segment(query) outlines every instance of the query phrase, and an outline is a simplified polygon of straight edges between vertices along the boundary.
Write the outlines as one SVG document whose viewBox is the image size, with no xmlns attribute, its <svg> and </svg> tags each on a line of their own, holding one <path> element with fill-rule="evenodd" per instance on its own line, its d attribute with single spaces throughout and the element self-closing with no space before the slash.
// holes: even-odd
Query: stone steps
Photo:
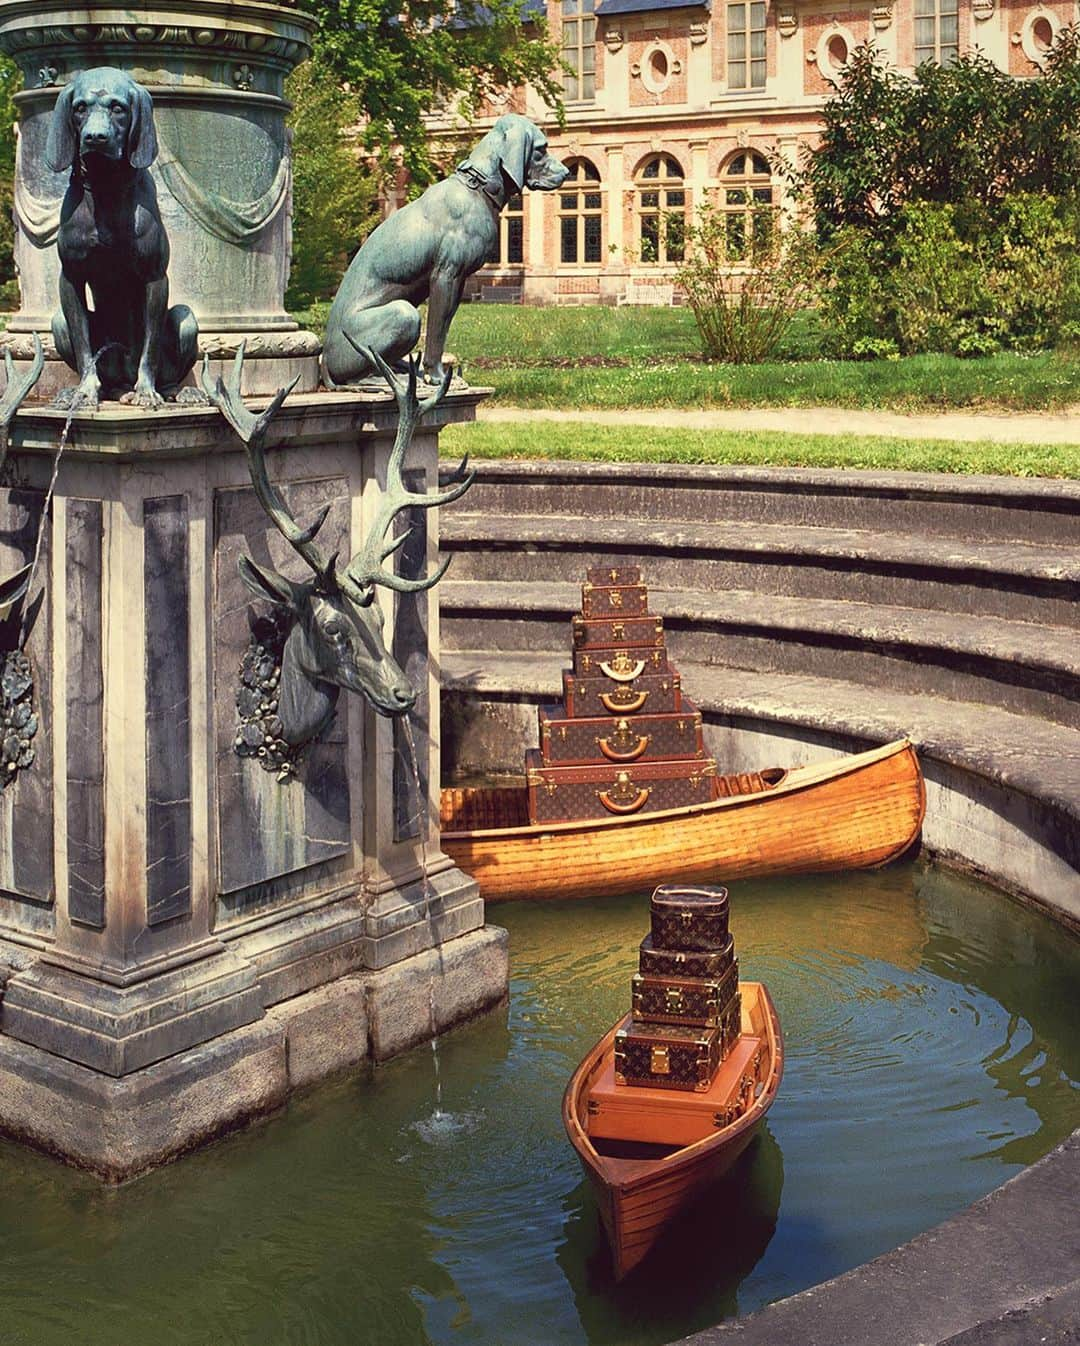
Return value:
<svg viewBox="0 0 1080 1346">
<path fill-rule="evenodd" d="M 1073 629 L 978 615 L 737 590 L 710 592 L 660 589 L 650 585 L 650 609 L 663 615 L 668 648 L 675 664 L 719 665 L 759 674 L 771 672 L 839 679 L 859 684 L 962 702 L 969 701 L 1051 720 L 1080 729 L 1080 641 Z M 443 650 L 477 649 L 502 653 L 556 654 L 569 648 L 569 619 L 580 606 L 580 584 L 520 582 L 502 579 L 445 579 L 440 590 Z"/>
<path fill-rule="evenodd" d="M 453 559 L 452 580 L 499 578 L 504 581 L 581 583 L 585 555 L 596 565 L 640 562 L 651 589 L 684 589 L 711 593 L 740 590 L 977 614 L 1052 625 L 1080 627 L 1080 550 L 1014 541 L 998 542 L 908 535 L 862 529 L 723 521 L 710 523 L 639 519 L 588 518 L 573 514 L 510 516 L 470 511 L 447 510 L 441 522 L 441 547 Z"/>
<path fill-rule="evenodd" d="M 919 538 L 946 537 L 985 542 L 1025 541 L 1040 546 L 1080 546 L 1080 482 L 919 473 L 652 464 L 573 463 L 524 460 L 492 460 L 473 464 L 477 477 L 467 498 L 468 512 L 490 518 L 576 515 L 585 519 L 621 521 L 629 526 L 637 520 L 707 523 L 724 521 L 879 532 Z"/>
</svg>

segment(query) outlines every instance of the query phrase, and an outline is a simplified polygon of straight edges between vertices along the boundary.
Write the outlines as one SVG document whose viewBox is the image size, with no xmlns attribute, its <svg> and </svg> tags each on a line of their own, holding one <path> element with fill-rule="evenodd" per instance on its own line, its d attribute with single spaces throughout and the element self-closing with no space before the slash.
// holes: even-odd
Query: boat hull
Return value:
<svg viewBox="0 0 1080 1346">
<path fill-rule="evenodd" d="M 672 1220 L 736 1163 L 759 1131 L 778 1090 L 783 1071 L 783 1045 L 778 1017 L 766 987 L 760 983 L 744 982 L 744 1031 L 759 1034 L 766 1047 L 762 1062 L 760 1095 L 736 1122 L 703 1140 L 659 1160 L 611 1159 L 595 1151 L 586 1131 L 587 1092 L 613 1042 L 614 1028 L 581 1063 L 567 1087 L 563 1105 L 564 1126 L 593 1189 L 612 1253 L 616 1279 L 622 1279 L 645 1258 Z"/>
<path fill-rule="evenodd" d="M 869 868 L 885 864 L 907 851 L 918 838 L 925 810 L 925 790 L 914 748 L 903 739 L 885 747 L 832 762 L 791 769 L 774 788 L 669 811 L 585 822 L 458 831 L 443 827 L 442 849 L 477 882 L 485 901 L 587 897 L 645 891 L 659 882 L 723 882 L 746 877 Z"/>
</svg>

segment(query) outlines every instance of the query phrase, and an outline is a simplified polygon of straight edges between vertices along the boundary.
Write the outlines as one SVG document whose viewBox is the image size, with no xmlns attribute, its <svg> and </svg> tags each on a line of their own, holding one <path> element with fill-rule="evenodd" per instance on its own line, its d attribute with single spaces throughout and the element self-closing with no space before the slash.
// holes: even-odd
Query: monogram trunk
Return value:
<svg viewBox="0 0 1080 1346">
<path fill-rule="evenodd" d="M 580 646 L 648 648 L 664 645 L 664 626 L 661 616 L 622 617 L 601 619 L 575 614 L 571 621 L 572 640 L 576 648 Z"/>
<path fill-rule="evenodd" d="M 582 615 L 587 618 L 615 618 L 644 616 L 648 610 L 648 598 L 646 586 L 640 583 L 597 586 L 587 582 L 582 587 Z"/>
<path fill-rule="evenodd" d="M 623 766 L 606 762 L 601 766 L 545 766 L 537 749 L 526 753 L 526 772 L 530 817 L 533 822 L 554 822 L 627 815 L 708 802 L 712 799 L 715 781 L 715 764 L 711 761 L 642 761 Z"/>
<path fill-rule="evenodd" d="M 656 1088 L 704 1092 L 708 1090 L 721 1063 L 724 1027 L 700 1027 L 643 1023 L 628 1013 L 615 1033 L 614 1044 L 615 1083 L 622 1086 L 647 1086 Z"/>
<path fill-rule="evenodd" d="M 719 980 L 693 977 L 681 978 L 635 974 L 632 980 L 632 1011 L 635 1019 L 642 1022 L 714 1027 L 721 1023 L 724 1014 L 738 994 L 738 970 L 736 961 L 732 963 Z"/>
<path fill-rule="evenodd" d="M 614 682 L 628 682 L 644 674 L 670 673 L 674 671 L 670 663 L 664 646 L 660 644 L 652 647 L 644 647 L 587 645 L 576 647 L 572 654 L 572 672 L 579 677 L 602 675 Z"/>
<path fill-rule="evenodd" d="M 645 673 L 627 681 L 615 680 L 603 674 L 579 677 L 571 672 L 563 672 L 564 703 L 567 717 L 631 716 L 646 711 L 653 713 L 678 712 L 682 710 L 681 679 L 677 672 L 654 674 Z"/>
<path fill-rule="evenodd" d="M 705 758 L 700 712 L 684 697 L 682 712 L 661 714 L 641 714 L 631 717 L 565 717 L 557 707 L 541 707 L 539 711 L 540 750 L 545 765 L 593 765 L 600 759 L 620 764 L 649 759 L 677 759 L 700 760 Z"/>
</svg>

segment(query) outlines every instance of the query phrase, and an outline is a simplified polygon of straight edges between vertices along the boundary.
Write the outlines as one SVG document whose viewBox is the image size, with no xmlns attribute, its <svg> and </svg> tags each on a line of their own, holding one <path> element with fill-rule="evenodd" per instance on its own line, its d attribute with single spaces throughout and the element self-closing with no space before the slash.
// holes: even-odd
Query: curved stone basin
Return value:
<svg viewBox="0 0 1080 1346">
<path fill-rule="evenodd" d="M 1042 917 L 947 871 L 919 864 L 885 872 L 733 887 L 733 919 L 743 975 L 768 981 L 785 1024 L 789 1068 L 764 1136 L 731 1182 L 676 1230 L 656 1259 L 620 1288 L 612 1284 L 596 1213 L 560 1127 L 560 1093 L 577 1058 L 626 1005 L 636 946 L 648 919 L 642 898 L 497 908 L 511 934 L 513 985 L 508 1021 L 494 1017 L 440 1040 L 441 1116 L 435 1112 L 436 1082 L 431 1052 L 416 1050 L 365 1079 L 346 1080 L 296 1100 L 280 1118 L 115 1191 L 13 1145 L 0 1145 L 0 1234 L 6 1251 L 0 1314 L 36 1346 L 79 1343 L 239 1341 L 513 1344 L 664 1342 L 836 1275 L 940 1222 L 1042 1156 L 1072 1128 L 1080 1070 L 1080 1014 L 1070 993 L 1080 971 L 1080 947 Z"/>
</svg>

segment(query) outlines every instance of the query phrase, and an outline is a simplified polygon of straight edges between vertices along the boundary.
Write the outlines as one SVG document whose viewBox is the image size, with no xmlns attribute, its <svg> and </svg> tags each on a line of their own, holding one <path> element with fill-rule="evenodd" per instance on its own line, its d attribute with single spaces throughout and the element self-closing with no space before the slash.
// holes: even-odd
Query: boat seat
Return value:
<svg viewBox="0 0 1080 1346">
<path fill-rule="evenodd" d="M 735 1120 L 730 1109 L 748 1089 L 746 1082 L 757 1080 L 755 1061 L 764 1046 L 761 1037 L 744 1032 L 722 1062 L 708 1091 L 700 1092 L 616 1084 L 613 1054 L 609 1054 L 589 1091 L 584 1122 L 589 1139 L 624 1141 L 682 1147 L 707 1137 Z"/>
</svg>

